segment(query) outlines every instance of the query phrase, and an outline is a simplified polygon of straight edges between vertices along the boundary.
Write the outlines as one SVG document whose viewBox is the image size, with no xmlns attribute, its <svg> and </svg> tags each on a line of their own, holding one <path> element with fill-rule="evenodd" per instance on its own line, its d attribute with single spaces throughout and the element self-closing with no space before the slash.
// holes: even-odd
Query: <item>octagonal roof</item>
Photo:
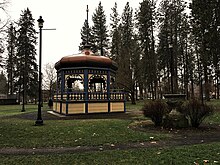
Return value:
<svg viewBox="0 0 220 165">
<path fill-rule="evenodd" d="M 81 53 L 67 56 L 62 57 L 55 65 L 55 69 L 58 70 L 64 68 L 84 67 L 88 67 L 105 68 L 109 68 L 115 70 L 119 69 L 118 68 L 116 62 L 115 62 L 109 58 L 104 56 L 99 56 L 95 54 L 90 50 L 88 49 L 84 49 Z"/>
</svg>

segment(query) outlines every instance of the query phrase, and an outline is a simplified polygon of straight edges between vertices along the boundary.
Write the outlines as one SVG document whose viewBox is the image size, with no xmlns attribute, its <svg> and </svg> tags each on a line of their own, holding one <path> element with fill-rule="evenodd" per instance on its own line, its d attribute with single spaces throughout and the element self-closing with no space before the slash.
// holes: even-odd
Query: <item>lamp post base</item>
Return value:
<svg viewBox="0 0 220 165">
<path fill-rule="evenodd" d="M 41 119 L 37 119 L 35 123 L 35 126 L 39 126 L 43 125 L 43 120 Z"/>
</svg>

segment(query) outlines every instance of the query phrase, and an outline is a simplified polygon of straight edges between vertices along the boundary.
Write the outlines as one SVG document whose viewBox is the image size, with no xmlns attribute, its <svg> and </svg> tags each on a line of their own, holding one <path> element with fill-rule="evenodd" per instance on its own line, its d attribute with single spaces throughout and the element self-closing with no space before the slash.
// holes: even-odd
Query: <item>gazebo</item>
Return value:
<svg viewBox="0 0 220 165">
<path fill-rule="evenodd" d="M 116 72 L 118 68 L 116 63 L 108 57 L 100 56 L 93 53 L 89 48 L 90 47 L 85 47 L 83 51 L 79 54 L 72 55 L 61 58 L 55 65 L 55 69 L 57 70 L 57 88 L 56 92 L 54 96 L 54 106 L 53 108 L 55 112 L 66 115 L 80 114 L 101 113 L 126 112 L 125 101 L 125 95 L 122 90 L 114 89 L 114 85 Z"/>
</svg>

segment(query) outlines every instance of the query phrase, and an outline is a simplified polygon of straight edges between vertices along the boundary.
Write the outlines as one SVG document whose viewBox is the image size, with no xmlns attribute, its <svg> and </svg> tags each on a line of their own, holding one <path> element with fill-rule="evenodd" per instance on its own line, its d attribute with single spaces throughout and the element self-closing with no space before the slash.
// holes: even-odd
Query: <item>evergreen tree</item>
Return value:
<svg viewBox="0 0 220 165">
<path fill-rule="evenodd" d="M 139 35 L 140 43 L 142 52 L 143 59 L 142 57 L 143 75 L 143 79 L 142 81 L 146 88 L 150 89 L 153 98 L 156 98 L 157 80 L 157 59 L 155 51 L 154 31 L 155 13 L 155 2 L 153 1 L 147 0 L 143 0 L 140 4 L 139 12 L 137 14 L 137 24 Z"/>
<path fill-rule="evenodd" d="M 7 80 L 3 72 L 3 70 L 0 74 L 0 94 L 7 94 Z"/>
<path fill-rule="evenodd" d="M 170 92 L 175 93 L 180 92 L 179 86 L 182 85 L 179 80 L 178 78 L 178 74 L 182 68 L 180 67 L 183 67 L 181 63 L 181 57 L 183 57 L 183 54 L 186 49 L 182 49 L 183 47 L 181 41 L 183 39 L 181 35 L 183 29 L 182 28 L 183 16 L 185 12 L 186 5 L 184 1 L 182 0 L 178 1 L 174 0 L 171 1 L 167 0 L 162 0 L 160 4 L 159 10 L 158 13 L 160 13 L 159 24 L 160 29 L 159 34 L 159 38 L 158 55 L 160 70 L 163 70 L 163 82 L 164 82 L 169 85 L 167 86 L 164 84 L 165 86 L 165 92 Z"/>
<path fill-rule="evenodd" d="M 216 98 L 219 99 L 219 84 L 218 86 L 220 79 L 220 62 L 219 64 L 220 58 L 220 46 L 219 48 L 220 42 L 220 2 L 217 0 L 215 0 L 213 6 L 213 20 L 212 29 L 211 46 L 212 55 L 213 60 L 213 64 L 215 72 L 215 77 L 216 83 L 215 81 L 216 87 Z"/>
<path fill-rule="evenodd" d="M 82 42 L 80 43 L 79 50 L 83 50 L 84 47 L 87 43 L 90 47 L 91 45 L 91 50 L 94 51 L 96 51 L 96 47 L 94 43 L 94 39 L 91 33 L 91 28 L 90 28 L 87 20 L 86 19 L 81 30 L 81 36 Z"/>
<path fill-rule="evenodd" d="M 133 72 L 132 59 L 135 54 L 134 53 L 135 48 L 133 46 L 138 44 L 133 43 L 135 42 L 134 37 L 134 30 L 133 13 L 133 9 L 130 7 L 129 2 L 127 2 L 123 11 L 122 16 L 122 21 L 120 26 L 121 40 L 121 45 L 120 52 L 118 60 L 119 67 L 117 75 L 117 82 L 118 86 L 125 89 L 129 94 L 132 101 L 132 104 L 135 104 L 135 85 L 136 81 Z"/>
<path fill-rule="evenodd" d="M 214 61 L 214 66 L 216 70 L 218 67 L 218 62 L 215 62 L 219 60 L 218 53 L 218 47 L 220 47 L 215 44 L 219 42 L 218 39 L 216 41 L 216 36 L 218 36 L 218 27 L 216 26 L 218 14 L 219 8 L 218 10 L 219 2 L 216 0 L 210 0 L 209 2 L 205 1 L 193 0 L 191 4 L 192 14 L 191 12 L 192 18 L 193 33 L 197 44 L 199 59 L 198 57 L 198 65 L 200 65 L 199 76 L 203 75 L 205 84 L 204 89 L 205 97 L 208 101 L 210 98 L 210 90 L 211 92 L 210 85 L 211 69 Z M 201 90 L 200 95 L 203 100 L 203 80 L 199 80 L 201 81 L 200 86 Z"/>
<path fill-rule="evenodd" d="M 19 26 L 16 47 L 17 45 L 17 54 L 16 52 L 17 60 L 17 66 L 16 75 L 18 80 L 16 84 L 18 88 L 19 92 L 24 92 L 25 97 L 29 96 L 31 98 L 36 98 L 36 92 L 38 88 L 38 83 L 37 79 L 38 75 L 38 70 L 36 60 L 36 48 L 35 50 L 36 42 L 36 32 L 34 28 L 34 20 L 32 16 L 31 12 L 27 7 L 27 9 L 23 11 L 19 20 L 18 25 Z"/>
<path fill-rule="evenodd" d="M 117 9 L 117 3 L 115 3 L 114 7 L 112 9 L 112 13 L 110 14 L 110 18 L 111 22 L 110 25 L 111 31 L 110 29 L 111 45 L 111 58 L 115 60 L 117 63 L 118 61 L 118 57 L 120 53 L 121 43 L 121 36 L 119 24 L 120 19 L 119 16 Z"/>
<path fill-rule="evenodd" d="M 94 38 L 94 40 L 96 47 L 97 50 L 95 51 L 99 51 L 101 56 L 105 56 L 103 55 L 108 51 L 106 51 L 108 48 L 108 32 L 106 22 L 106 16 L 104 12 L 103 7 L 101 4 L 101 2 L 100 0 L 98 7 L 99 8 L 96 8 L 95 12 L 92 17 L 93 23 L 92 31 L 92 35 Z"/>
<path fill-rule="evenodd" d="M 12 23 L 8 29 L 7 42 L 7 47 L 8 53 L 6 59 L 6 65 L 5 65 L 7 73 L 8 81 L 8 94 L 11 95 L 15 92 L 14 86 L 15 82 L 15 72 L 17 59 L 16 58 L 16 32 L 15 28 Z"/>
<path fill-rule="evenodd" d="M 190 24 L 188 16 L 185 14 L 183 14 L 182 17 L 182 22 L 181 20 L 179 31 L 180 31 L 178 37 L 179 38 L 180 52 L 179 67 L 181 86 L 182 84 L 182 90 L 181 92 L 186 94 L 187 98 L 189 98 L 189 96 L 194 97 L 194 91 L 191 90 L 191 94 L 189 91 L 189 87 L 188 87 L 191 80 L 191 85 L 194 81 L 193 78 L 193 74 L 194 66 L 193 68 L 194 62 L 193 58 L 194 59 L 191 48 L 193 46 L 191 45 L 190 44 L 191 33 L 190 28 Z"/>
</svg>

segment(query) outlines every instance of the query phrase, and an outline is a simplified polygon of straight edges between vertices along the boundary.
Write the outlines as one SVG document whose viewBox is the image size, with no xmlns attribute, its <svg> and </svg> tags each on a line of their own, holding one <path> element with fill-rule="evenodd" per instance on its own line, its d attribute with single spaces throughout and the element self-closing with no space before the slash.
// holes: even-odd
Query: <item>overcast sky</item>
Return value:
<svg viewBox="0 0 220 165">
<path fill-rule="evenodd" d="M 43 31 L 42 53 L 43 59 L 42 64 L 50 63 L 54 63 L 61 59 L 64 56 L 79 53 L 78 48 L 81 41 L 80 31 L 84 22 L 86 18 L 86 6 L 89 5 L 89 20 L 90 26 L 92 23 L 92 15 L 99 4 L 100 0 L 45 0 L 10 0 L 11 3 L 8 7 L 8 11 L 11 19 L 16 21 L 19 19 L 21 12 L 28 7 L 31 11 L 36 23 L 36 30 L 38 29 L 37 20 L 41 14 L 44 20 L 44 28 L 56 28 L 56 30 L 47 31 Z M 126 2 L 129 2 L 131 7 L 134 9 L 139 7 L 139 3 L 143 0 L 101 0 L 102 5 L 105 11 L 107 18 L 108 23 L 110 19 L 111 8 L 115 5 L 114 4 L 116 1 L 118 5 L 118 11 L 120 15 L 125 7 Z"/>
</svg>

